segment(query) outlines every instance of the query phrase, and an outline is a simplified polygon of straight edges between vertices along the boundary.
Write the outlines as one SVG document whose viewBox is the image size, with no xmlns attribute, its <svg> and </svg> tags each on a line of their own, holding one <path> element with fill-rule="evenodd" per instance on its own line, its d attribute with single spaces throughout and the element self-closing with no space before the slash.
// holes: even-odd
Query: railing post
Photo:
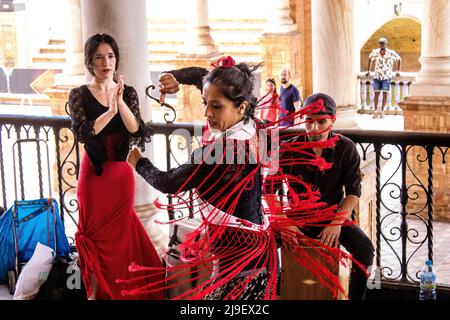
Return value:
<svg viewBox="0 0 450 320">
<path fill-rule="evenodd" d="M 3 206 L 6 211 L 7 207 L 6 192 L 5 180 L 4 161 L 3 153 L 2 134 L 3 125 L 1 123 L 0 125 L 0 165 L 1 181 L 3 202 Z"/>
<path fill-rule="evenodd" d="M 75 132 L 74 135 L 75 150 L 76 154 L 76 180 L 78 181 L 79 176 L 80 164 L 80 156 L 79 143 L 76 137 Z"/>
<path fill-rule="evenodd" d="M 38 166 L 37 171 L 38 169 L 39 190 L 40 194 L 40 198 L 42 198 L 44 197 L 43 192 L 43 188 L 42 169 L 41 154 L 39 136 L 39 128 L 36 124 L 33 128 L 35 132 L 36 140 L 37 156 Z"/>
<path fill-rule="evenodd" d="M 398 81 L 395 84 L 395 99 L 394 110 L 397 112 L 399 108 L 398 104 L 400 101 L 401 97 L 401 93 L 402 83 L 404 82 Z"/>
<path fill-rule="evenodd" d="M 404 97 L 409 96 L 410 87 L 412 83 L 410 80 L 409 82 L 405 82 L 404 87 Z"/>
<path fill-rule="evenodd" d="M 433 161 L 434 145 L 426 147 L 427 151 L 428 161 L 428 186 L 427 195 L 428 217 L 427 231 L 428 245 L 428 259 L 433 261 Z"/>
<path fill-rule="evenodd" d="M 25 200 L 24 184 L 23 171 L 22 154 L 22 150 L 21 145 L 22 144 L 18 143 L 18 152 L 19 172 L 19 180 L 21 195 L 21 200 Z M 14 125 L 15 128 L 17 140 L 21 140 L 21 126 L 19 125 Z M 15 171 L 13 174 L 16 175 Z M 14 187 L 17 188 L 17 186 Z"/>
<path fill-rule="evenodd" d="M 367 91 L 366 86 L 365 79 L 360 79 L 360 83 L 359 81 L 360 86 L 361 104 L 361 109 L 363 110 L 367 109 L 366 103 L 367 97 Z"/>
<path fill-rule="evenodd" d="M 407 212 L 407 208 L 408 197 L 406 183 L 406 178 L 407 156 L 406 145 L 400 145 L 401 149 L 401 181 L 401 192 L 400 196 L 401 206 L 401 213 L 400 211 L 401 219 L 400 227 L 401 237 L 401 246 L 402 250 L 401 255 L 401 282 L 407 282 L 407 243 L 408 233 Z"/>
<path fill-rule="evenodd" d="M 165 134 L 165 140 L 167 149 L 166 156 L 166 160 L 167 170 L 170 170 L 171 168 L 171 163 L 170 159 L 171 155 L 171 147 L 170 143 L 169 134 Z M 171 194 L 167 195 L 168 201 L 168 212 L 169 220 L 173 220 L 175 218 L 174 216 L 173 205 L 172 207 L 173 201 Z"/>
<path fill-rule="evenodd" d="M 381 152 L 382 144 L 378 142 L 374 142 L 374 146 L 376 162 L 376 262 L 377 270 L 381 270 L 381 212 L 381 166 L 380 162 L 381 158 Z"/>
<path fill-rule="evenodd" d="M 64 202 L 63 196 L 62 183 L 62 165 L 61 158 L 60 137 L 60 132 L 61 128 L 59 127 L 54 127 L 53 130 L 54 130 L 55 140 L 55 149 L 57 161 L 57 174 L 59 198 L 60 212 L 61 220 L 64 226 L 65 223 L 63 202 Z"/>
<path fill-rule="evenodd" d="M 388 94 L 387 99 L 386 107 L 386 111 L 391 111 L 393 108 L 393 102 L 392 104 L 393 97 L 395 94 L 395 84 L 394 80 L 391 80 Z"/>
<path fill-rule="evenodd" d="M 371 110 L 375 110 L 374 99 L 375 94 L 374 91 L 372 84 L 371 86 L 372 82 L 369 83 L 370 97 L 370 108 Z"/>
</svg>

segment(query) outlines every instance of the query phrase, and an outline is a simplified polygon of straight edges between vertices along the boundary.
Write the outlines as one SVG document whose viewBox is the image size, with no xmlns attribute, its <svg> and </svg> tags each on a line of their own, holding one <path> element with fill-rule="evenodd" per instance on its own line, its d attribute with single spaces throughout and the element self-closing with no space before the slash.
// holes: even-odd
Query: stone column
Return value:
<svg viewBox="0 0 450 320">
<path fill-rule="evenodd" d="M 358 129 L 357 123 L 354 118 L 356 114 L 356 93 L 357 79 L 355 68 L 353 25 L 353 0 L 338 0 L 334 1 L 322 0 L 312 0 L 312 49 L 313 71 L 313 92 L 323 92 L 333 97 L 337 105 L 337 120 L 334 127 L 338 129 Z M 375 153 L 367 153 L 367 160 L 361 162 L 361 169 L 363 190 L 356 210 L 358 224 L 375 245 L 376 236 L 375 213 L 375 200 L 376 196 L 374 168 Z"/>
<path fill-rule="evenodd" d="M 450 27 L 450 2 L 446 0 L 424 0 L 422 30 L 421 69 L 417 76 L 416 81 L 411 87 L 410 94 L 405 100 L 399 103 L 403 110 L 405 131 L 450 132 L 450 35 L 447 31 Z M 442 164 L 442 158 L 439 151 L 435 151 L 433 164 L 434 218 L 450 220 L 450 208 L 448 204 L 450 199 L 450 183 L 446 173 L 450 170 L 450 163 Z M 427 168 L 426 163 L 418 163 L 416 158 L 419 154 L 424 155 L 423 148 L 415 148 L 409 155 L 409 159 L 413 166 L 412 170 L 423 182 L 427 182 Z M 422 208 L 426 200 L 422 195 L 418 200 L 409 202 L 408 209 L 412 211 Z M 410 174 L 407 178 L 407 184 L 418 183 Z"/>
<path fill-rule="evenodd" d="M 326 93 L 334 98 L 338 107 L 337 115 L 336 128 L 358 128 L 354 118 L 356 111 L 356 87 L 357 83 L 354 60 L 353 12 L 353 0 L 338 0 L 334 1 L 322 0 L 316 0 L 311 2 L 312 6 L 312 36 L 313 76 L 313 91 Z"/>
<path fill-rule="evenodd" d="M 81 0 L 83 43 L 95 33 L 105 33 L 109 34 L 117 41 L 120 51 L 120 63 L 118 72 L 124 74 L 126 83 L 133 86 L 139 94 L 141 111 L 147 121 L 151 119 L 151 111 L 147 107 L 147 99 L 145 95 L 145 89 L 150 82 L 149 66 L 148 59 L 148 47 L 146 5 L 146 0 L 134 0 L 131 6 L 129 2 L 118 0 Z"/>
<path fill-rule="evenodd" d="M 208 0 L 190 0 L 189 11 L 187 14 L 185 41 L 177 57 L 176 69 L 193 66 L 201 67 L 209 69 L 211 63 L 217 60 L 220 56 L 219 50 L 210 34 L 208 7 Z M 177 112 L 178 114 L 177 121 L 189 122 L 198 121 L 204 121 L 203 111 L 201 107 L 202 101 L 200 92 L 195 86 L 189 85 L 182 85 L 177 95 Z"/>
<path fill-rule="evenodd" d="M 289 3 L 289 0 L 274 0 L 269 2 L 269 5 L 273 8 L 271 8 L 265 30 L 266 33 L 284 33 L 288 32 L 295 31 L 297 27 L 290 15 L 291 11 Z"/>
<path fill-rule="evenodd" d="M 84 67 L 84 60 L 82 36 L 81 23 L 81 15 L 80 0 L 66 0 L 64 13 L 67 18 L 65 45 L 65 56 L 66 62 L 62 72 L 54 75 L 53 85 L 43 91 L 50 99 L 52 114 L 57 115 L 67 115 L 66 106 L 71 89 L 85 83 L 86 77 Z M 73 143 L 73 136 L 67 129 L 63 129 L 61 133 L 69 137 L 69 141 L 61 145 L 61 150 L 62 154 L 69 154 Z M 76 178 L 72 176 L 65 177 L 72 185 L 76 185 Z M 53 169 L 56 182 L 58 169 L 56 165 Z M 73 153 L 69 160 L 76 162 L 76 157 Z M 55 182 L 55 189 L 58 185 Z"/>
<path fill-rule="evenodd" d="M 265 94 L 265 79 L 272 77 L 278 80 L 277 85 L 279 88 L 279 75 L 282 69 L 286 67 L 291 70 L 291 82 L 302 92 L 300 57 L 300 48 L 301 44 L 299 31 L 297 29 L 297 25 L 291 17 L 291 9 L 289 4 L 289 0 L 275 0 L 269 2 L 271 8 L 265 29 L 260 39 L 260 42 L 263 49 L 263 54 L 264 68 L 262 69 L 261 94 Z"/>
<path fill-rule="evenodd" d="M 303 98 L 307 97 L 308 95 L 312 94 L 313 90 L 312 57 L 312 42 L 311 1 L 313 0 L 290 0 L 291 12 L 292 12 L 299 36 L 298 44 L 299 56 L 296 60 L 298 60 L 301 85 L 299 88 Z"/>
<path fill-rule="evenodd" d="M 85 80 L 84 53 L 83 54 L 84 48 L 82 34 L 81 7 L 80 0 L 67 0 L 68 31 L 65 41 L 66 64 L 62 74 L 56 76 L 55 79 L 56 84 L 61 84 L 78 85 L 82 84 Z"/>
<path fill-rule="evenodd" d="M 186 14 L 187 20 L 185 40 L 184 45 L 180 52 L 181 55 L 198 55 L 202 56 L 217 55 L 218 49 L 214 43 L 210 33 L 208 7 L 208 0 L 190 0 L 189 10 Z"/>
<path fill-rule="evenodd" d="M 141 115 L 145 122 L 152 120 L 150 104 L 145 94 L 145 89 L 150 83 L 150 77 L 148 57 L 148 48 L 146 6 L 146 0 L 134 0 L 131 6 L 129 1 L 117 0 L 81 0 L 83 42 L 87 40 L 91 35 L 98 33 L 108 33 L 117 41 L 120 51 L 120 62 L 118 72 L 123 74 L 127 84 L 133 86 L 139 95 Z M 135 207 L 140 217 L 152 218 L 156 212 L 152 202 L 156 196 L 153 190 L 141 177 L 136 175 Z M 160 232 L 159 227 L 153 223 L 147 223 L 147 230 L 158 250 L 167 245 L 166 235 Z M 152 146 L 147 144 L 146 154 L 149 158 L 153 158 Z"/>
<path fill-rule="evenodd" d="M 450 96 L 450 34 L 448 31 L 450 27 L 450 2 L 446 0 L 424 0 L 424 12 L 422 25 L 422 29 L 421 58 L 420 56 L 421 69 L 416 78 L 416 83 L 412 85 L 411 92 L 411 96 Z"/>
<path fill-rule="evenodd" d="M 65 13 L 68 19 L 65 42 L 65 53 L 66 63 L 63 69 L 62 73 L 56 74 L 54 78 L 54 85 L 44 91 L 46 95 L 50 96 L 50 101 L 52 109 L 52 114 L 59 115 L 67 115 L 65 107 L 71 89 L 86 83 L 86 78 L 84 64 L 84 57 L 83 48 L 80 0 L 66 0 L 66 11 Z"/>
</svg>

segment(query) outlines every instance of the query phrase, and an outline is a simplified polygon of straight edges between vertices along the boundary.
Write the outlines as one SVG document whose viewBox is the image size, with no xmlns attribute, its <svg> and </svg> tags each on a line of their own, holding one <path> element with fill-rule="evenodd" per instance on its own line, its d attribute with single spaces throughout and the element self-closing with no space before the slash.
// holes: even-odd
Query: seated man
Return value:
<svg viewBox="0 0 450 320">
<path fill-rule="evenodd" d="M 321 195 L 321 200 L 331 206 L 339 205 L 339 212 L 347 212 L 346 220 L 352 220 L 352 213 L 358 203 L 361 193 L 360 160 L 355 144 L 349 139 L 340 135 L 334 148 L 319 148 L 315 147 L 308 151 L 326 160 L 332 167 L 323 171 L 303 165 L 289 163 L 288 159 L 295 159 L 295 155 L 291 152 L 283 153 L 280 158 L 280 162 L 283 173 L 298 177 L 303 181 L 318 189 Z M 358 261 L 367 268 L 372 264 L 374 248 L 370 240 L 358 226 L 352 223 L 343 223 L 342 215 L 334 221 L 324 221 L 325 227 L 307 227 L 301 230 L 305 235 L 315 238 L 319 238 L 324 245 L 334 247 L 342 244 L 349 253 Z M 306 135 L 299 135 L 288 142 L 296 142 L 308 140 L 314 142 L 325 141 L 338 135 L 330 131 L 336 119 L 336 104 L 330 96 L 322 93 L 312 95 L 305 100 L 304 109 L 322 99 L 325 110 L 314 114 L 306 114 L 305 119 Z M 364 299 L 367 287 L 367 278 L 364 271 L 353 264 L 350 278 L 349 298 L 353 300 Z M 304 192 L 304 187 L 299 184 L 290 185 L 297 194 Z"/>
</svg>

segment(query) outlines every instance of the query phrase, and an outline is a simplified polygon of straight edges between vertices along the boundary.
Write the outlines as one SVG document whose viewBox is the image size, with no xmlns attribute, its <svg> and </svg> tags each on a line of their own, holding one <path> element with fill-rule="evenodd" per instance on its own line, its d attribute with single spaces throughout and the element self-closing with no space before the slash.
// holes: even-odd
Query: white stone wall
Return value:
<svg viewBox="0 0 450 320">
<path fill-rule="evenodd" d="M 230 0 L 226 1 L 220 0 L 209 0 L 209 18 L 212 19 L 265 19 L 269 13 L 271 8 L 270 5 L 274 0 Z M 187 7 L 190 1 L 182 0 L 147 0 L 147 16 L 151 19 L 160 19 L 164 18 L 177 19 L 185 19 L 185 12 L 188 12 Z"/>
<path fill-rule="evenodd" d="M 423 4 L 423 0 L 404 0 L 400 1 L 394 0 L 354 0 L 354 48 L 355 52 L 354 56 L 355 70 L 360 70 L 360 50 L 364 45 L 377 30 L 387 22 L 398 17 L 408 17 L 418 21 L 422 21 Z M 401 14 L 397 16 L 394 11 L 394 5 L 400 2 L 402 3 L 401 10 Z"/>
<path fill-rule="evenodd" d="M 367 42 L 374 32 L 387 22 L 397 17 L 408 17 L 420 21 L 422 20 L 423 0 L 405 0 L 401 1 L 391 0 L 355 0 L 354 3 L 355 47 L 358 51 Z M 401 16 L 394 15 L 394 4 L 399 2 L 403 3 L 402 4 Z"/>
<path fill-rule="evenodd" d="M 31 63 L 31 57 L 36 54 L 41 47 L 46 45 L 49 39 L 65 39 L 70 27 L 67 23 L 68 19 L 66 13 L 66 0 L 24 0 L 26 8 L 25 12 L 26 18 L 26 41 L 28 42 L 29 58 L 29 63 Z"/>
</svg>

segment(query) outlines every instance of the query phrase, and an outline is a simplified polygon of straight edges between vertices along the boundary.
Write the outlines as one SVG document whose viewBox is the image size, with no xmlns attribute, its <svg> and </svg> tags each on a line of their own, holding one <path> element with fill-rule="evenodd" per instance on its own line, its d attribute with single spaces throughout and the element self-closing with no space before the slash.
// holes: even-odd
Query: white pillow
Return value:
<svg viewBox="0 0 450 320">
<path fill-rule="evenodd" d="M 17 281 L 16 288 L 13 299 L 16 300 L 30 300 L 34 298 L 38 292 L 42 284 L 46 281 L 53 264 L 54 257 L 54 253 L 53 249 L 38 242 L 32 257 L 22 270 Z"/>
</svg>

